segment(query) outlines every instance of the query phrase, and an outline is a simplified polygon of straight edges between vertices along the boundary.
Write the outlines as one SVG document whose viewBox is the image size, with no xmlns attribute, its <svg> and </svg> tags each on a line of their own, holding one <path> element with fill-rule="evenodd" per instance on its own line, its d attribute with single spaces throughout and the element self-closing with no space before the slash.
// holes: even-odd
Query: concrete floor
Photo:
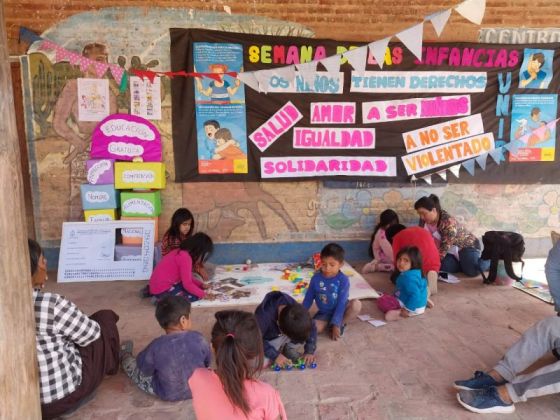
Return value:
<svg viewBox="0 0 560 420">
<path fill-rule="evenodd" d="M 553 307 L 513 288 L 493 286 L 483 286 L 480 279 L 463 279 L 459 285 L 439 284 L 439 293 L 433 298 L 437 306 L 421 317 L 400 321 L 378 328 L 357 320 L 350 324 L 342 340 L 333 343 L 327 336 L 320 336 L 318 343 L 318 368 L 314 370 L 283 372 L 265 371 L 261 378 L 279 390 L 290 419 L 453 419 L 482 418 L 464 410 L 458 403 L 452 385 L 453 380 L 469 378 L 474 370 L 491 368 L 510 345 L 535 322 L 554 313 Z M 47 289 L 65 295 L 87 313 L 110 307 L 120 315 L 119 327 L 122 339 L 134 339 L 135 354 L 161 333 L 153 314 L 155 309 L 148 300 L 140 300 L 137 292 L 146 282 L 131 281 L 78 284 L 48 284 Z M 84 420 L 103 419 L 194 419 L 191 402 L 169 403 L 160 401 L 135 388 L 122 372 L 107 378 L 97 391 L 94 399 L 67 418 Z M 560 419 L 560 396 L 555 395 L 518 404 L 510 419 Z M 192 315 L 194 328 L 208 337 L 216 308 L 201 309 L 195 308 Z M 392 287 L 386 274 L 370 274 L 365 277 L 379 291 L 390 292 Z M 362 312 L 381 319 L 374 300 L 365 300 Z M 497 415 L 485 415 L 486 419 L 505 417 Z M 238 307 L 251 312 L 255 307 Z"/>
</svg>

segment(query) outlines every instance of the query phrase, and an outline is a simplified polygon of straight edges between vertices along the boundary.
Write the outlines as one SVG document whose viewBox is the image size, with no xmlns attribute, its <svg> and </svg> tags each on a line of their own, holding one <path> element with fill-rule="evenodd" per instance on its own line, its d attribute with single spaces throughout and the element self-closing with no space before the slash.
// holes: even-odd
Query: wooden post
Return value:
<svg viewBox="0 0 560 420">
<path fill-rule="evenodd" d="M 0 419 L 41 419 L 36 354 L 35 328 L 25 214 L 18 139 L 15 119 L 14 102 L 8 53 L 3 4 L 0 0 Z"/>
</svg>

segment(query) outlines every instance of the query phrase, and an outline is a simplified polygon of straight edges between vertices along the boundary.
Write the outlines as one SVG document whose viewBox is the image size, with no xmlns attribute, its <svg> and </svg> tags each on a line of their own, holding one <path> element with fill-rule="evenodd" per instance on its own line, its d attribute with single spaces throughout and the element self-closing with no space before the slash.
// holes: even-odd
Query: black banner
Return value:
<svg viewBox="0 0 560 420">
<path fill-rule="evenodd" d="M 365 71 L 355 71 L 349 63 L 342 63 L 339 77 L 318 63 L 316 72 L 297 71 L 294 80 L 286 69 L 257 76 L 267 93 L 255 91 L 231 76 L 231 72 L 267 70 L 324 58 L 364 45 L 357 43 L 329 40 L 255 35 L 203 30 L 171 29 L 171 71 L 204 72 L 216 73 L 214 78 L 173 78 L 172 83 L 173 138 L 176 181 L 263 181 L 321 179 L 378 182 L 408 182 L 412 176 L 423 177 L 478 158 L 474 177 L 463 168 L 458 179 L 447 172 L 447 181 L 466 183 L 557 183 L 560 178 L 560 167 L 555 156 L 558 78 L 558 44 L 512 45 L 461 43 L 424 43 L 421 61 L 400 43 L 388 44 L 382 69 L 376 62 L 370 48 L 365 56 Z M 503 156 L 499 165 L 494 160 L 499 155 L 495 148 L 502 148 Z M 504 144 L 516 155 L 503 149 Z"/>
</svg>

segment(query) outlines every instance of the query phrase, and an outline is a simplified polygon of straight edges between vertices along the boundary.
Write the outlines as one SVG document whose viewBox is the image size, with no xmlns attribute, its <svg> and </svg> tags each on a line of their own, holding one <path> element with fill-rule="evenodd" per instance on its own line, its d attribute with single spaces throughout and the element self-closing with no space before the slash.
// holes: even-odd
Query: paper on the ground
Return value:
<svg viewBox="0 0 560 420">
<path fill-rule="evenodd" d="M 373 319 L 371 319 L 367 322 L 376 327 L 380 327 L 381 326 L 386 325 L 386 322 L 379 320 Z"/>
<path fill-rule="evenodd" d="M 356 316 L 362 321 L 369 321 L 370 319 L 374 319 L 370 316 L 372 315 L 365 314 L 364 315 L 360 315 Z"/>
<path fill-rule="evenodd" d="M 438 280 L 441 281 L 452 284 L 455 284 L 460 282 L 460 279 L 457 277 L 450 273 L 445 273 L 446 275 L 445 277 L 441 275 L 439 275 Z"/>
</svg>

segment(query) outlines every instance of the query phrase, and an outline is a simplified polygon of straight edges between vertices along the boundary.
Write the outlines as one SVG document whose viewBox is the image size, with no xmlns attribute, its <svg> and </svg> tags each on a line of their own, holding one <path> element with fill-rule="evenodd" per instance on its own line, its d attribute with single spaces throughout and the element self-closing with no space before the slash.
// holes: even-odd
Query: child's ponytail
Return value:
<svg viewBox="0 0 560 420">
<path fill-rule="evenodd" d="M 222 384 L 224 391 L 231 403 L 242 411 L 247 416 L 251 410 L 244 391 L 244 381 L 253 379 L 262 368 L 263 362 L 263 351 L 261 333 L 254 315 L 248 312 L 229 310 L 227 311 L 220 311 L 215 314 L 216 322 L 212 330 L 212 343 L 215 353 L 217 367 L 216 372 Z"/>
</svg>

